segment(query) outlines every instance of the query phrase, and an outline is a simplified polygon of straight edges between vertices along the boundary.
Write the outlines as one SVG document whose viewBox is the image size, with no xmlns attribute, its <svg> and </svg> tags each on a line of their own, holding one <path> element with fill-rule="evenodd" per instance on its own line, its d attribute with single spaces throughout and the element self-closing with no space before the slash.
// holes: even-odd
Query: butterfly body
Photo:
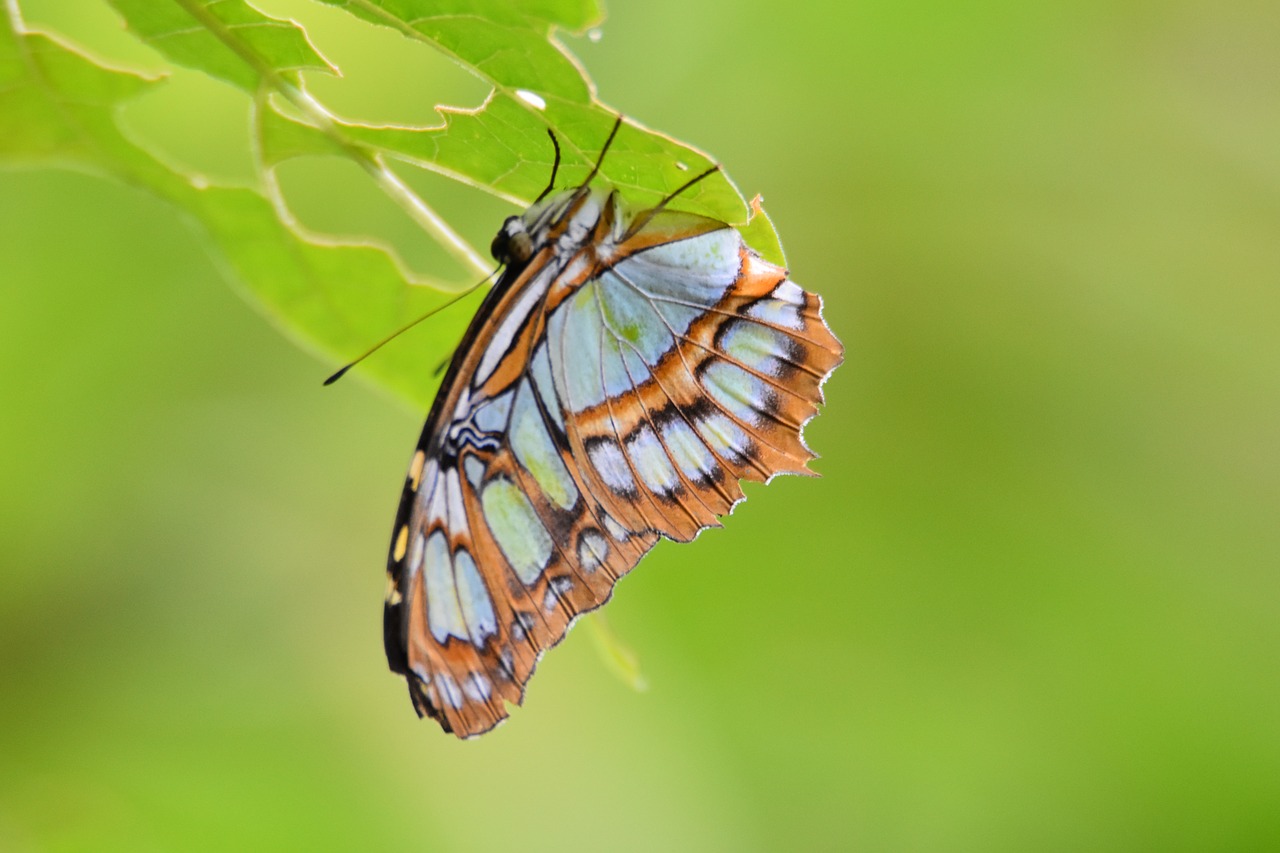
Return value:
<svg viewBox="0 0 1280 853">
<path fill-rule="evenodd" d="M 617 193 L 583 187 L 551 195 L 506 222 L 494 241 L 494 255 L 506 265 L 452 359 L 411 464 L 394 527 L 383 633 L 390 668 L 405 677 L 415 709 L 461 737 L 482 734 L 507 717 L 506 702 L 520 703 L 541 653 L 562 639 L 576 617 L 606 603 L 618 581 L 661 537 L 687 542 L 742 500 L 739 479 L 767 480 L 778 473 L 806 473 L 810 454 L 800 433 L 821 400 L 821 383 L 841 359 L 842 349 L 821 318 L 821 300 L 788 281 L 786 271 L 759 258 L 730 226 L 714 219 L 662 209 L 630 211 Z"/>
</svg>

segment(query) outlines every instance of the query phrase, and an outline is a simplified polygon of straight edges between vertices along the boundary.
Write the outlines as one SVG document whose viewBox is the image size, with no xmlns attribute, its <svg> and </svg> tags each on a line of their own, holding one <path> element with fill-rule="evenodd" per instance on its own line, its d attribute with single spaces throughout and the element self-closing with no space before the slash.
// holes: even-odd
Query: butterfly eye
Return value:
<svg viewBox="0 0 1280 853">
<path fill-rule="evenodd" d="M 520 264 L 528 260 L 532 253 L 532 242 L 521 217 L 512 215 L 505 220 L 503 226 L 495 236 L 491 245 L 491 253 L 495 260 L 505 264 Z"/>
</svg>

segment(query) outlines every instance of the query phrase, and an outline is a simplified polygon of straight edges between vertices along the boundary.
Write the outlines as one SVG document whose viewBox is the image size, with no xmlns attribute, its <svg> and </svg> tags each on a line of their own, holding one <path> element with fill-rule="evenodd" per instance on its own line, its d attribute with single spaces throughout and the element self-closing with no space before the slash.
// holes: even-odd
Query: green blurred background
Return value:
<svg viewBox="0 0 1280 853">
<path fill-rule="evenodd" d="M 801 850 L 1258 849 L 1280 844 L 1280 11 L 1275 2 L 837 3 L 617 1 L 599 39 L 565 38 L 613 107 L 715 154 L 747 195 L 763 192 L 799 282 L 820 292 L 849 357 L 827 386 L 829 409 L 807 431 L 823 477 L 758 487 L 725 527 L 688 546 L 660 545 L 608 606 L 610 625 L 639 656 L 651 690 L 635 694 L 610 674 L 582 628 L 543 662 L 523 710 L 480 742 L 460 743 L 415 718 L 379 647 L 384 553 L 401 481 L 422 416 L 356 380 L 322 391 L 326 371 L 238 298 L 185 224 L 160 202 L 96 178 L 60 172 L 0 172 L 0 440 L 0 849 L 62 849 Z M 485 87 L 424 49 L 302 0 L 262 0 L 264 11 L 297 16 L 348 78 L 312 81 L 321 98 L 350 117 L 428 123 L 437 100 L 477 104 Z M 190 72 L 177 72 L 166 91 L 129 107 L 124 123 L 172 158 L 223 180 L 249 180 L 243 96 Z M 440 260 L 353 167 L 319 161 L 287 165 L 281 176 L 303 220 L 321 229 L 383 233 L 422 269 Z M 131 68 L 163 68 L 97 0 L 24 0 L 26 15 Z M 509 207 L 438 182 L 421 182 L 482 246 Z"/>
</svg>

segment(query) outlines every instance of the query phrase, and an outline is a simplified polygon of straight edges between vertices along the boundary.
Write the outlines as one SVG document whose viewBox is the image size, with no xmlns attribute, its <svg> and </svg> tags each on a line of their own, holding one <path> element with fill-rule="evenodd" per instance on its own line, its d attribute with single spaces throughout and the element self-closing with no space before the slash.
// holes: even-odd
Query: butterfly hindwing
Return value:
<svg viewBox="0 0 1280 853">
<path fill-rule="evenodd" d="M 739 479 L 765 480 L 779 473 L 804 473 L 812 456 L 800 434 L 821 401 L 821 383 L 840 361 L 842 349 L 821 318 L 821 301 L 789 281 L 784 270 L 752 253 L 734 229 L 713 219 L 663 210 L 627 215 L 615 193 L 605 197 L 578 189 L 527 212 L 534 239 L 528 264 L 507 271 L 478 314 L 451 366 L 410 468 L 392 542 L 385 619 L 387 656 L 392 669 L 406 677 L 415 708 L 462 738 L 484 733 L 507 717 L 507 703 L 519 704 L 541 654 L 562 639 L 576 617 L 607 602 L 618 579 L 630 571 L 661 536 L 685 542 L 729 512 L 742 497 Z"/>
</svg>

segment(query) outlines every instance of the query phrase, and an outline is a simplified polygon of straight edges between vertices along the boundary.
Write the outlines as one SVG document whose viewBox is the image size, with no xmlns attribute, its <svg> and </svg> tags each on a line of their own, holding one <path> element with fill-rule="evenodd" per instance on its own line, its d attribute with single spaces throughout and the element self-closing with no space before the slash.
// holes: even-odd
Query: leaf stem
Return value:
<svg viewBox="0 0 1280 853">
<path fill-rule="evenodd" d="M 641 671 L 637 657 L 634 652 L 623 643 L 610 627 L 601 611 L 593 611 L 584 621 L 590 630 L 598 652 L 606 667 L 625 684 L 636 692 L 645 692 L 648 688 L 648 683 Z"/>
</svg>

